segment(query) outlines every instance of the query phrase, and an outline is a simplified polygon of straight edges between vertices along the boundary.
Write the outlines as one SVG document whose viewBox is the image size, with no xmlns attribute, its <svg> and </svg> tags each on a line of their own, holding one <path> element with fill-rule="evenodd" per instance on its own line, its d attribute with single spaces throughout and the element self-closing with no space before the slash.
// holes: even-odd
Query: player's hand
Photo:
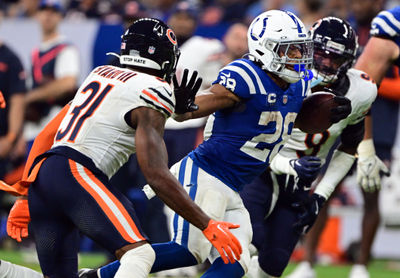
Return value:
<svg viewBox="0 0 400 278">
<path fill-rule="evenodd" d="M 352 109 L 351 105 L 351 101 L 347 98 L 343 96 L 336 96 L 335 95 L 334 100 L 338 105 L 338 106 L 332 109 L 331 112 L 331 121 L 332 123 L 336 123 L 343 119 L 344 119 L 350 114 Z"/>
<path fill-rule="evenodd" d="M 7 234 L 12 238 L 21 243 L 21 239 L 28 236 L 28 225 L 30 221 L 30 217 L 28 205 L 28 200 L 24 199 L 17 199 L 10 211 L 7 222 Z"/>
<path fill-rule="evenodd" d="M 320 158 L 313 156 L 304 156 L 298 159 L 294 159 L 290 160 L 290 164 L 292 168 L 296 171 L 297 175 L 296 180 L 297 178 L 297 185 L 302 189 L 305 187 L 311 186 L 311 183 L 315 180 L 318 175 L 321 168 L 321 162 Z"/>
<path fill-rule="evenodd" d="M 0 92 L 0 108 L 2 109 L 6 108 L 6 102 L 3 95 L 1 91 Z"/>
<path fill-rule="evenodd" d="M 242 248 L 240 243 L 236 237 L 228 229 L 235 229 L 240 227 L 240 225 L 230 223 L 226 222 L 216 221 L 211 219 L 208 224 L 207 228 L 202 231 L 205 236 L 212 244 L 216 248 L 225 264 L 231 263 L 235 263 L 235 260 L 240 261 L 240 255 L 242 252 Z"/>
<path fill-rule="evenodd" d="M 360 156 L 359 155 L 357 165 L 357 183 L 362 187 L 365 192 L 373 192 L 381 189 L 381 174 L 388 176 L 390 175 L 390 171 L 386 165 L 375 155 L 371 156 L 364 157 Z"/>
<path fill-rule="evenodd" d="M 180 85 L 179 85 L 175 74 L 173 80 L 174 88 L 174 92 L 176 100 L 175 111 L 176 114 L 183 114 L 187 112 L 192 112 L 198 110 L 198 106 L 194 103 L 196 94 L 200 87 L 202 82 L 202 78 L 197 78 L 198 72 L 194 71 L 191 77 L 189 82 L 187 83 L 189 69 L 185 69 L 183 75 Z"/>
<path fill-rule="evenodd" d="M 297 222 L 293 224 L 293 227 L 296 232 L 300 234 L 307 233 L 310 229 L 314 223 L 322 207 L 326 200 L 324 197 L 315 193 L 307 197 L 307 198 L 292 204 L 292 207 L 300 212 L 300 214 Z"/>
</svg>

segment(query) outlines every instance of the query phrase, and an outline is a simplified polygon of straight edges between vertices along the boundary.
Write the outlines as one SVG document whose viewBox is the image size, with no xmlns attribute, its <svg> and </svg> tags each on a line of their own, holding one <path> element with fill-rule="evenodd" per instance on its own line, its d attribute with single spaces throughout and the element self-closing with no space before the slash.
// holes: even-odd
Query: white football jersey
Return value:
<svg viewBox="0 0 400 278">
<path fill-rule="evenodd" d="M 327 130 L 322 133 L 314 134 L 307 134 L 296 128 L 292 132 L 291 136 L 280 153 L 283 156 L 291 158 L 297 158 L 303 155 L 310 155 L 319 157 L 325 164 L 325 159 L 337 138 L 348 125 L 352 125 L 357 123 L 363 119 L 370 108 L 377 95 L 377 87 L 364 72 L 354 69 L 347 70 L 347 77 L 349 78 L 350 84 L 349 88 L 345 96 L 351 100 L 352 110 L 348 117 L 333 125 Z"/>
<path fill-rule="evenodd" d="M 129 111 L 139 107 L 148 107 L 159 111 L 167 118 L 174 112 L 175 102 L 175 97 L 169 84 L 157 77 L 123 68 L 108 66 L 101 66 L 94 69 L 85 80 L 77 92 L 66 115 L 61 123 L 54 140 L 53 147 L 60 146 L 68 146 L 80 152 L 93 160 L 96 166 L 110 178 L 128 159 L 131 154 L 135 152 L 135 130 L 126 123 L 125 116 Z"/>
</svg>

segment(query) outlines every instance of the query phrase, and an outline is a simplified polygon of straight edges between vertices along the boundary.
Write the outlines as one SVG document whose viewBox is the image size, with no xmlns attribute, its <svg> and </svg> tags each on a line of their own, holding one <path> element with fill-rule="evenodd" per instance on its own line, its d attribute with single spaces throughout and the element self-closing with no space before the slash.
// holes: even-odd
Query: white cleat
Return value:
<svg viewBox="0 0 400 278">
<path fill-rule="evenodd" d="M 349 274 L 349 278 L 370 278 L 369 272 L 368 271 L 365 265 L 358 264 L 354 264 Z"/>
<path fill-rule="evenodd" d="M 292 273 L 285 277 L 288 278 L 315 278 L 317 277 L 315 271 L 309 262 L 303 262 L 299 263 Z"/>
</svg>

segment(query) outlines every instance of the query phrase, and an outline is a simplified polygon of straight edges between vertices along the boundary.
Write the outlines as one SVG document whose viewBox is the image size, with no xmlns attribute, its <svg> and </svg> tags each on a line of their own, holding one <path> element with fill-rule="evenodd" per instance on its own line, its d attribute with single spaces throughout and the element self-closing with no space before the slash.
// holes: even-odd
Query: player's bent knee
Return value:
<svg viewBox="0 0 400 278">
<path fill-rule="evenodd" d="M 151 245 L 146 242 L 146 243 L 138 247 L 129 250 L 125 252 L 122 256 L 120 260 L 120 266 L 116 274 L 115 273 L 115 278 L 141 278 L 148 277 L 152 266 L 155 260 L 155 253 Z"/>
<path fill-rule="evenodd" d="M 290 258 L 290 254 L 287 250 L 283 249 L 274 249 L 270 250 L 264 251 L 259 251 L 259 263 L 262 270 L 268 274 L 272 276 L 275 276 L 280 277 L 288 264 Z"/>
</svg>

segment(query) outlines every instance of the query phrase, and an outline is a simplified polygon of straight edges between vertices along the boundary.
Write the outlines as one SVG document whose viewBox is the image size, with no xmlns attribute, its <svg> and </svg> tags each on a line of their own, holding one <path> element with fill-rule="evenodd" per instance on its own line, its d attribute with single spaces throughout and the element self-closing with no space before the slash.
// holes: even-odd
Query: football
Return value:
<svg viewBox="0 0 400 278">
<path fill-rule="evenodd" d="M 331 109 L 338 106 L 334 99 L 335 95 L 331 93 L 321 91 L 313 93 L 304 100 L 301 107 L 300 111 L 297 116 L 295 121 L 296 127 L 305 132 L 311 134 L 320 133 L 328 129 L 332 124 L 330 119 L 331 113 Z"/>
</svg>

